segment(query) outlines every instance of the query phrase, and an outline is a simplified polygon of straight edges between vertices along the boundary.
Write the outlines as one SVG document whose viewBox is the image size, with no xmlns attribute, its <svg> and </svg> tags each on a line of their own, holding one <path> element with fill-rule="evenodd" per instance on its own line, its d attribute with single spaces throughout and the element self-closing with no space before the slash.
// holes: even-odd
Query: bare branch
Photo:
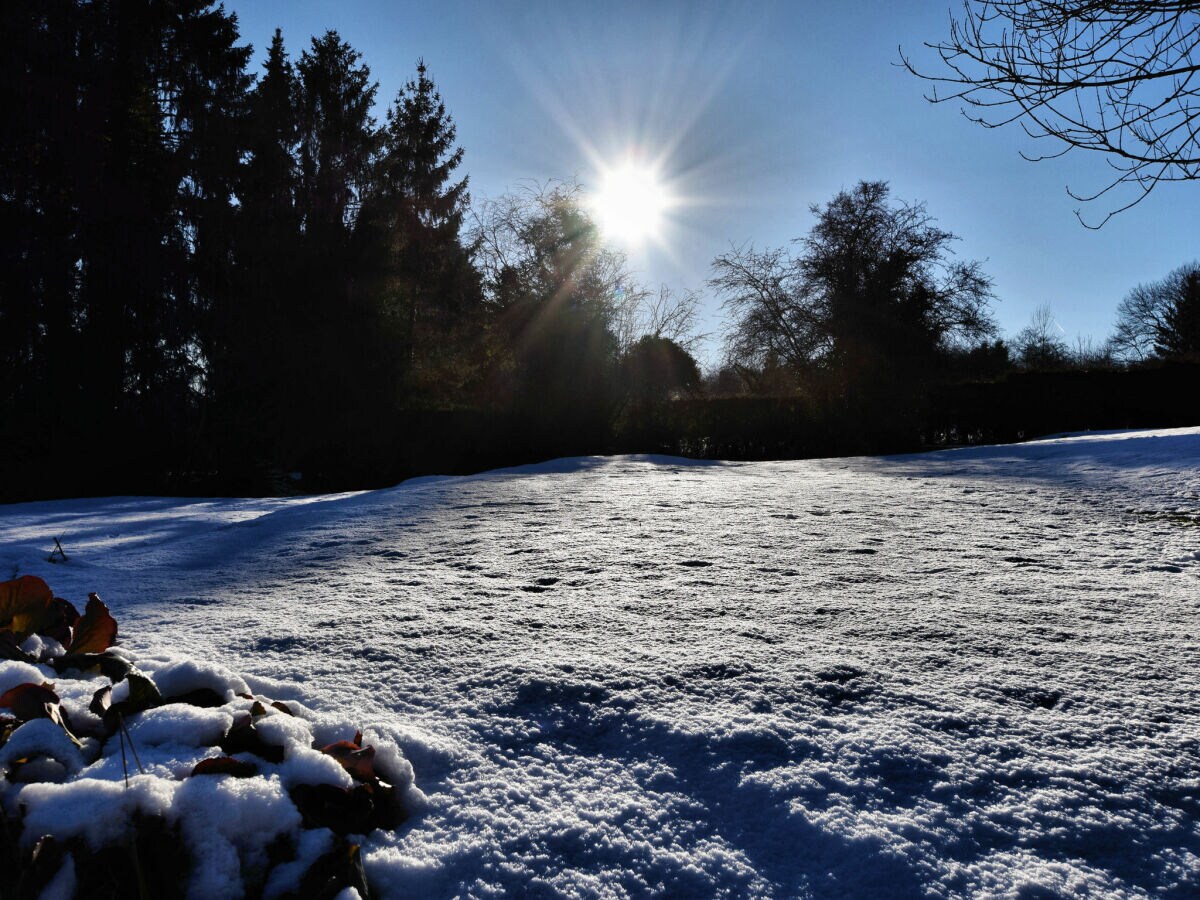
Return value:
<svg viewBox="0 0 1200 900">
<path fill-rule="evenodd" d="M 1031 139 L 1061 143 L 1062 149 L 1054 153 L 1021 155 L 1032 160 L 1055 158 L 1074 148 L 1108 155 L 1116 174 L 1106 187 L 1090 193 L 1071 192 L 1072 197 L 1088 203 L 1116 189 L 1129 189 L 1132 197 L 1091 226 L 1080 216 L 1086 227 L 1099 228 L 1113 216 L 1139 203 L 1160 183 L 1200 179 L 1200 0 L 964 0 L 961 16 L 951 17 L 949 39 L 925 45 L 937 54 L 943 67 L 940 73 L 925 72 L 900 50 L 900 65 L 933 85 L 927 97 L 932 103 L 960 102 L 965 117 L 989 129 L 1018 122 Z M 939 94 L 938 85 L 952 86 Z"/>
</svg>

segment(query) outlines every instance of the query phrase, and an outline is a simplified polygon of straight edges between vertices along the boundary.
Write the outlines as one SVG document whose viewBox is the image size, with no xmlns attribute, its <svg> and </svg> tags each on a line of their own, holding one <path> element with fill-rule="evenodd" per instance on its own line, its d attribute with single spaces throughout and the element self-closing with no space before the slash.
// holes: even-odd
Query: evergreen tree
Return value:
<svg viewBox="0 0 1200 900">
<path fill-rule="evenodd" d="M 420 400 L 445 403 L 457 397 L 472 371 L 471 364 L 478 338 L 480 299 L 478 278 L 460 236 L 469 199 L 466 176 L 455 181 L 454 174 L 462 162 L 463 150 L 455 146 L 456 128 L 422 60 L 417 65 L 417 79 L 409 81 L 399 93 L 388 114 L 370 214 L 383 254 L 379 297 L 383 312 L 398 326 L 395 335 L 402 343 L 399 358 L 409 366 L 410 384 Z"/>
<path fill-rule="evenodd" d="M 155 3 L 53 0 L 45 3 L 4 3 L 6 119 L 13 125 L 0 140 L 3 180 L 0 217 L 17 226 L 13 268 L 5 267 L 2 307 L 5 367 L 12 382 L 12 362 L 19 364 L 20 389 L 5 388 L 6 400 L 60 428 L 55 442 L 63 447 L 77 432 L 91 437 L 90 463 L 101 465 L 106 452 L 123 467 L 137 466 L 137 452 L 155 455 L 154 438 L 183 434 L 196 423 L 198 392 L 203 388 L 204 362 L 198 337 L 212 296 L 223 290 L 228 274 L 232 185 L 239 157 L 237 124 L 248 48 L 237 46 L 236 20 L 207 0 L 167 0 Z"/>
<path fill-rule="evenodd" d="M 300 208 L 306 234 L 317 240 L 333 240 L 341 244 L 348 243 L 356 223 L 359 207 L 370 179 L 374 157 L 380 141 L 371 112 L 379 85 L 371 81 L 370 69 L 361 62 L 361 54 L 341 39 L 338 33 L 332 30 L 313 40 L 299 61 L 299 108 Z"/>
<path fill-rule="evenodd" d="M 279 28 L 275 30 L 260 77 L 249 97 L 244 130 L 248 154 L 238 185 L 239 204 L 236 232 L 236 281 L 214 314 L 212 337 L 206 348 L 210 395 L 214 403 L 216 424 L 213 437 L 231 457 L 269 466 L 282 463 L 280 434 L 294 409 L 303 404 L 291 392 L 303 368 L 295 352 L 296 340 L 292 302 L 298 285 L 293 275 L 300 252 L 300 229 L 296 201 L 299 173 L 297 162 L 298 83 Z"/>
<path fill-rule="evenodd" d="M 300 252 L 293 270 L 298 276 L 290 311 L 296 336 L 294 352 L 304 365 L 293 390 L 305 409 L 304 422 L 296 421 L 291 441 L 301 457 L 300 466 L 336 469 L 364 438 L 373 434 L 373 424 L 393 403 L 381 370 L 385 368 L 374 311 L 362 272 L 366 244 L 359 213 L 368 188 L 379 143 L 379 133 L 371 113 L 377 89 L 360 54 L 331 30 L 313 41 L 298 63 L 298 142 L 299 176 L 297 210 L 301 227 Z M 358 442 L 346 439 L 351 432 L 362 436 Z"/>
<path fill-rule="evenodd" d="M 1175 292 L 1163 315 L 1163 326 L 1156 340 L 1156 350 L 1162 357 L 1200 360 L 1200 268 L 1192 267 L 1179 273 Z"/>
</svg>

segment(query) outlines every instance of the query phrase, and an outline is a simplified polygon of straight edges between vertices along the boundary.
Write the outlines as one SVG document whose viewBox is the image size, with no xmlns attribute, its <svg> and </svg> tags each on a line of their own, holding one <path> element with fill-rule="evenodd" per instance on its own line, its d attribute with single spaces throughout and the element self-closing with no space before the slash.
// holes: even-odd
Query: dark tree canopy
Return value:
<svg viewBox="0 0 1200 900">
<path fill-rule="evenodd" d="M 583 204 L 580 188 L 571 182 L 528 186 L 523 190 L 485 203 L 478 212 L 472 236 L 492 318 L 493 391 L 508 395 L 517 408 L 562 434 L 588 435 L 594 439 L 604 431 L 613 401 L 613 383 L 619 346 L 615 330 L 623 297 L 633 286 L 624 255 L 605 246 Z"/>
<path fill-rule="evenodd" d="M 1118 306 L 1116 328 L 1111 344 L 1118 355 L 1135 360 L 1151 358 L 1184 359 L 1200 360 L 1200 263 L 1192 262 L 1176 269 L 1159 281 L 1139 285 L 1129 292 Z"/>
<path fill-rule="evenodd" d="M 1078 149 L 1103 153 L 1115 170 L 1111 182 L 1096 193 L 1071 195 L 1085 202 L 1126 187 L 1133 195 L 1119 194 L 1118 207 L 1101 221 L 1137 203 L 1161 182 L 1196 180 L 1200 171 L 1200 0 L 965 0 L 960 16 L 952 17 L 947 40 L 926 45 L 941 55 L 942 70 L 926 72 L 902 54 L 903 64 L 916 75 L 934 82 L 933 102 L 959 101 L 969 119 L 990 128 L 1018 121 L 1030 137 L 1056 145 L 1048 153 L 1026 157 L 1041 160 Z"/>
<path fill-rule="evenodd" d="M 417 63 L 417 77 L 404 86 L 389 109 L 373 186 L 365 211 L 380 254 L 377 273 L 388 316 L 396 320 L 410 387 L 430 398 L 447 401 L 477 375 L 481 296 L 478 278 L 460 234 L 470 200 L 467 177 L 455 177 L 465 153 L 456 143 L 456 128 L 422 60 Z"/>
<path fill-rule="evenodd" d="M 733 318 L 727 349 L 731 361 L 762 370 L 782 366 L 810 385 L 815 377 L 837 393 L 906 374 L 919 378 L 954 346 L 973 343 L 992 334 L 990 282 L 977 265 L 949 259 L 953 234 L 936 226 L 922 204 L 892 204 L 886 182 L 860 182 L 853 190 L 841 192 L 825 206 L 810 208 L 818 220 L 808 234 L 795 242 L 801 251 L 739 249 L 715 259 L 713 284 Z"/>
<path fill-rule="evenodd" d="M 0 267 L 0 399 L 11 413 L 35 415 L 61 428 L 82 429 L 101 441 L 122 422 L 156 423 L 163 431 L 185 432 L 204 386 L 206 372 L 199 340 L 216 299 L 228 289 L 233 196 L 241 153 L 239 127 L 243 117 L 249 47 L 239 45 L 235 20 L 208 0 L 168 0 L 152 4 L 65 0 L 52 3 L 0 3 L 5 126 L 0 132 L 0 221 L 6 235 Z"/>
</svg>

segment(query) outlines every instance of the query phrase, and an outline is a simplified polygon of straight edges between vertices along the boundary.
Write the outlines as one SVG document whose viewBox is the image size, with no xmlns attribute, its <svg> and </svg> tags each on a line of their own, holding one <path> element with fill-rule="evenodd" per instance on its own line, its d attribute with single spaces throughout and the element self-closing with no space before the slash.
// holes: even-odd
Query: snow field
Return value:
<svg viewBox="0 0 1200 900">
<path fill-rule="evenodd" d="M 243 672 L 250 689 L 376 727 L 410 759 L 429 806 L 399 831 L 366 844 L 366 873 L 387 896 L 1035 896 L 1043 893 L 1183 897 L 1200 892 L 1200 698 L 1195 676 L 1200 658 L 1200 429 L 1102 434 L 894 458 L 710 464 L 651 457 L 587 458 L 364 493 L 290 500 L 178 500 L 115 498 L 0 507 L 0 566 L 41 577 L 70 600 L 95 590 L 108 602 L 139 658 L 183 654 Z M 147 739 L 201 726 L 147 720 Z M 56 534 L 72 558 L 66 566 L 43 561 Z"/>
</svg>

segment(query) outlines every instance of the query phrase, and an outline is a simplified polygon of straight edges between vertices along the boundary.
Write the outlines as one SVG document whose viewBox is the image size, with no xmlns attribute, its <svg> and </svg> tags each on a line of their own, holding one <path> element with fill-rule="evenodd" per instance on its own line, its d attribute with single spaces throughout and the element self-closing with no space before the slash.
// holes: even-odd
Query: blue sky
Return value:
<svg viewBox="0 0 1200 900">
<path fill-rule="evenodd" d="M 631 263 L 647 284 L 704 290 L 712 258 L 737 243 L 776 247 L 806 232 L 814 220 L 807 208 L 864 179 L 889 181 L 896 199 L 926 202 L 930 214 L 959 237 L 957 255 L 982 261 L 995 282 L 997 320 L 1007 333 L 1023 327 L 1037 306 L 1048 303 L 1066 338 L 1108 336 L 1119 299 L 1135 284 L 1160 278 L 1177 266 L 1200 256 L 1194 238 L 1199 184 L 1167 185 L 1096 232 L 1079 225 L 1066 186 L 1085 193 L 1108 183 L 1108 164 L 1098 155 L 1077 155 L 1035 164 L 1020 159 L 1019 150 L 1038 150 L 1016 127 L 988 131 L 968 122 L 949 103 L 934 107 L 922 98 L 928 86 L 897 66 L 900 46 L 919 63 L 935 64 L 921 42 L 941 39 L 948 31 L 948 0 L 802 0 L 748 3 L 465 0 L 417 3 L 377 0 L 239 0 L 225 4 L 239 16 L 243 37 L 261 54 L 276 26 L 282 26 L 290 54 L 297 57 L 312 36 L 332 27 L 363 54 L 380 86 L 380 105 L 389 103 L 423 57 L 457 125 L 474 196 L 495 196 L 525 180 L 578 177 L 586 186 L 599 182 L 598 165 L 630 154 L 657 161 L 681 204 L 674 209 L 661 240 L 630 251 Z M 719 356 L 720 303 L 707 298 L 703 328 L 715 334 L 703 354 L 709 362 Z M 1097 220 L 1109 207 L 1091 204 L 1083 214 Z"/>
</svg>

